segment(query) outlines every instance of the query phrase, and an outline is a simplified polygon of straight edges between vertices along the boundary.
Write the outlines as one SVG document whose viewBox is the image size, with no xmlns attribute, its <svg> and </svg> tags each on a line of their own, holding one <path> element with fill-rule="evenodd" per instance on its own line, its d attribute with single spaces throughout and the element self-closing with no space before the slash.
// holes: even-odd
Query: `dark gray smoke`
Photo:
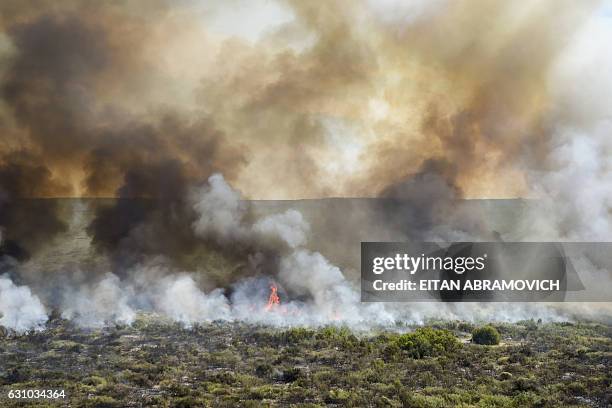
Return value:
<svg viewBox="0 0 612 408">
<path fill-rule="evenodd" d="M 54 189 L 50 172 L 45 166 L 37 162 L 36 158 L 25 152 L 17 152 L 4 159 L 0 166 L 0 228 L 3 238 L 0 242 L 0 257 L 9 256 L 19 260 L 26 260 L 39 248 L 58 233 L 65 230 L 65 224 L 57 215 L 57 202 L 43 199 L 26 199 L 36 197 L 41 190 Z"/>
<path fill-rule="evenodd" d="M 8 139 L 14 138 L 24 146 L 19 150 L 5 150 L 0 163 L 0 181 L 3 208 L 0 223 L 5 230 L 5 251 L 19 257 L 26 257 L 36 244 L 49 239 L 53 234 L 61 231 L 62 224 L 53 205 L 40 205 L 36 208 L 25 208 L 11 202 L 17 198 L 71 195 L 71 186 L 51 171 L 60 168 L 68 174 L 85 173 L 84 181 L 80 187 L 85 195 L 111 195 L 120 198 L 111 208 L 102 208 L 88 228 L 97 248 L 114 254 L 128 264 L 150 253 L 173 253 L 190 247 L 189 212 L 184 202 L 188 186 L 196 181 L 204 180 L 226 160 L 225 168 L 241 165 L 241 155 L 226 147 L 223 134 L 215 128 L 212 120 L 187 118 L 170 111 L 144 117 L 131 115 L 99 101 L 101 90 L 117 71 L 127 70 L 136 63 L 130 54 L 139 52 L 139 44 L 128 41 L 118 43 L 110 21 L 81 19 L 78 14 L 68 13 L 64 15 L 45 14 L 8 26 L 7 33 L 16 49 L 16 55 L 10 62 L 1 87 L 1 95 L 15 121 L 15 134 L 7 135 Z M 159 244 L 159 236 L 174 237 L 163 245 Z M 156 204 L 135 200 L 143 198 L 155 200 Z"/>
</svg>

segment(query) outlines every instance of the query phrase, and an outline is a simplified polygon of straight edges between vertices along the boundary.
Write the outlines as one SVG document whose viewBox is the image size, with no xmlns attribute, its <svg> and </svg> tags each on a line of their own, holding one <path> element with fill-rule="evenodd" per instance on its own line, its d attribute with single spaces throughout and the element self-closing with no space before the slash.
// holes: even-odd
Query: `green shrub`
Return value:
<svg viewBox="0 0 612 408">
<path fill-rule="evenodd" d="M 395 360 L 397 356 L 400 352 L 400 347 L 394 342 L 385 346 L 382 352 L 382 353 L 384 357 L 387 361 L 391 361 Z"/>
<path fill-rule="evenodd" d="M 202 406 L 202 402 L 197 399 L 193 397 L 183 397 L 181 398 L 180 398 L 175 401 L 173 406 L 176 408 L 193 408 L 200 407 Z"/>
<path fill-rule="evenodd" d="M 523 321 L 522 323 L 528 331 L 534 331 L 538 329 L 538 324 L 532 319 L 528 319 L 530 320 Z"/>
<path fill-rule="evenodd" d="M 350 396 L 350 392 L 342 389 L 331 389 L 325 399 L 326 403 L 342 403 L 348 400 Z"/>
<path fill-rule="evenodd" d="M 111 408 L 120 407 L 121 405 L 118 401 L 113 398 L 109 396 L 95 396 L 87 400 L 85 406 L 95 408 Z"/>
<path fill-rule="evenodd" d="M 572 382 L 568 384 L 567 383 L 566 389 L 568 394 L 573 395 L 585 395 L 588 393 L 586 388 L 584 384 L 580 382 Z"/>
<path fill-rule="evenodd" d="M 310 339 L 314 337 L 315 331 L 304 328 L 293 328 L 283 332 L 282 336 L 286 342 L 291 343 L 298 343 Z"/>
<path fill-rule="evenodd" d="M 397 340 L 397 344 L 402 350 L 407 351 L 409 356 L 417 359 L 429 356 L 434 356 L 453 351 L 460 347 L 460 343 L 450 331 L 442 329 L 420 328 L 414 332 L 401 335 Z"/>
<path fill-rule="evenodd" d="M 513 389 L 516 391 L 522 392 L 527 391 L 535 391 L 537 390 L 537 386 L 534 379 L 531 377 L 520 377 L 513 381 Z"/>
<path fill-rule="evenodd" d="M 472 341 L 477 344 L 484 345 L 495 345 L 499 344 L 501 337 L 499 333 L 495 327 L 488 325 L 477 328 L 472 331 Z"/>
<path fill-rule="evenodd" d="M 359 346 L 360 342 L 348 327 L 340 327 L 328 326 L 318 332 L 315 337 L 318 340 L 323 342 L 322 345 L 330 347 L 340 347 L 344 349 L 353 349 Z"/>
</svg>

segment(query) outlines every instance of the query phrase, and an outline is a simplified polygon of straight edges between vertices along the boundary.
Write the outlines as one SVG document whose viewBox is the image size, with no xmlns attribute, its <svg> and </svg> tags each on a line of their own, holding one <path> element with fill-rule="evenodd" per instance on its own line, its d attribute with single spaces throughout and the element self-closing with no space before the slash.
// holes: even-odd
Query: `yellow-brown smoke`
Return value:
<svg viewBox="0 0 612 408">
<path fill-rule="evenodd" d="M 435 165 L 436 172 L 458 193 L 468 197 L 509 197 L 529 195 L 524 168 L 537 164 L 549 152 L 546 114 L 550 103 L 546 79 L 552 62 L 594 7 L 590 2 L 527 1 L 357 2 L 211 2 L 148 2 L 112 3 L 3 2 L 0 45 L 2 51 L 0 177 L 5 196 L 97 196 L 160 197 L 182 195 L 184 186 L 205 180 L 213 171 L 220 171 L 249 198 L 292 198 L 334 196 L 375 196 Z M 231 26 L 253 25 L 253 19 L 262 29 L 234 34 Z"/>
</svg>

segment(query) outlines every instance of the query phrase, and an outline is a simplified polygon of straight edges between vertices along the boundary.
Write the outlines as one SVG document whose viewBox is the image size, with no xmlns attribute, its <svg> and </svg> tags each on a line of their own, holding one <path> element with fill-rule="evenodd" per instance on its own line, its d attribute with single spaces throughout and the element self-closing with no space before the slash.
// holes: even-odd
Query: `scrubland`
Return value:
<svg viewBox="0 0 612 408">
<path fill-rule="evenodd" d="M 431 322 L 421 327 L 400 326 L 363 332 L 344 327 L 298 328 L 283 329 L 234 323 L 212 323 L 188 328 L 142 316 L 131 326 L 114 326 L 96 330 L 81 329 L 60 318 L 53 319 L 44 331 L 21 334 L 0 330 L 0 406 L 140 407 L 261 406 L 319 407 L 323 406 L 390 407 L 604 407 L 612 405 L 612 327 L 595 323 L 540 323 L 531 320 L 512 324 L 493 324 L 502 337 L 499 345 L 477 345 L 470 340 L 474 324 L 459 321 Z M 67 397 L 62 400 L 9 400 L 8 390 L 64 389 Z"/>
</svg>

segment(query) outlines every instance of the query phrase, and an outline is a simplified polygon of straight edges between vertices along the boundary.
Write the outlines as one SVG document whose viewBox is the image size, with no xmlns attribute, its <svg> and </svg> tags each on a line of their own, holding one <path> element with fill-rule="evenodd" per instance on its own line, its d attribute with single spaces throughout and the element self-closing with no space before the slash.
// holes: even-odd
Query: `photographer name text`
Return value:
<svg viewBox="0 0 612 408">
<path fill-rule="evenodd" d="M 560 280 L 554 280 L 467 280 L 463 281 L 459 280 L 440 280 L 432 279 L 428 280 L 412 281 L 403 279 L 395 282 L 388 282 L 381 280 L 375 280 L 372 284 L 373 289 L 377 291 L 522 291 L 526 290 L 531 291 L 560 291 Z"/>
</svg>

